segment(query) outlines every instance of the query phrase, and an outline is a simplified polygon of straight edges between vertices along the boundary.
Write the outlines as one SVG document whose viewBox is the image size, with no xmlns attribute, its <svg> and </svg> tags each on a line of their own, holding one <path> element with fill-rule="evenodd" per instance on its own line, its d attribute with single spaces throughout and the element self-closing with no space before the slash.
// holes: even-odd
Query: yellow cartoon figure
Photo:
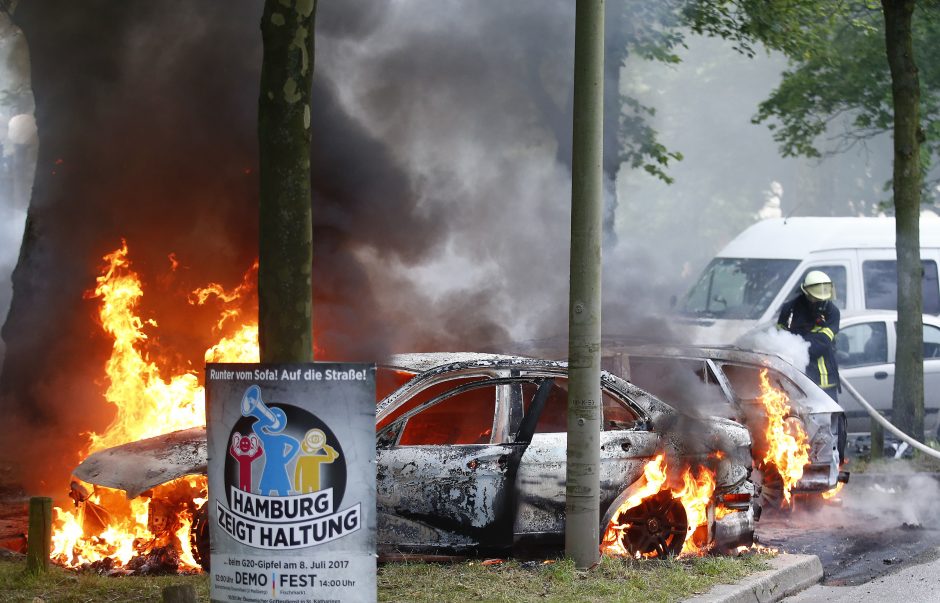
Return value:
<svg viewBox="0 0 940 603">
<path fill-rule="evenodd" d="M 339 453 L 326 443 L 327 438 L 322 430 L 315 428 L 307 431 L 301 444 L 302 452 L 297 458 L 294 476 L 294 490 L 300 493 L 316 492 L 320 490 L 320 463 L 333 463 L 339 457 Z"/>
</svg>

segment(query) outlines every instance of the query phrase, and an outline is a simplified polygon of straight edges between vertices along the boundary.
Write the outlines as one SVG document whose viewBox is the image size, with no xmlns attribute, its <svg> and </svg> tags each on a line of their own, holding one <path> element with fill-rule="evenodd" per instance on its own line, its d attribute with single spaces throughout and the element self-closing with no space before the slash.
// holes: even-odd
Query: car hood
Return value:
<svg viewBox="0 0 940 603">
<path fill-rule="evenodd" d="M 126 491 L 128 499 L 136 497 L 148 489 L 186 475 L 207 473 L 207 449 L 206 428 L 202 426 L 174 432 L 105 449 L 91 454 L 73 471 L 74 475 L 85 482 Z"/>
</svg>

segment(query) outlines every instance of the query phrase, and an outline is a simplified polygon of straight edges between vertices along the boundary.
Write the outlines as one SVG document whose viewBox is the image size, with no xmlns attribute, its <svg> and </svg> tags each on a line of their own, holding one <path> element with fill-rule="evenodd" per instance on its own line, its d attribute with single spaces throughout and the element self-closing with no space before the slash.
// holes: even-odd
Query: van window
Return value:
<svg viewBox="0 0 940 603">
<path fill-rule="evenodd" d="M 684 314 L 704 318 L 757 319 L 762 315 L 798 264 L 798 260 L 740 258 L 727 258 L 719 257 L 712 260 L 688 294 L 681 310 Z"/>
<path fill-rule="evenodd" d="M 801 276 L 790 293 L 785 299 L 790 300 L 797 296 L 801 291 L 801 286 L 807 274 L 813 270 L 820 270 L 830 277 L 834 287 L 835 293 L 833 301 L 840 310 L 846 308 L 847 284 L 847 272 L 845 266 L 839 265 L 831 265 L 829 266 L 813 266 L 807 269 Z"/>
<path fill-rule="evenodd" d="M 895 260 L 872 260 L 862 262 L 865 298 L 865 308 L 872 309 L 897 310 L 897 264 Z M 923 290 L 923 312 L 929 314 L 940 315 L 940 283 L 938 279 L 937 265 L 934 261 L 922 260 L 923 274 L 922 284 Z"/>
</svg>

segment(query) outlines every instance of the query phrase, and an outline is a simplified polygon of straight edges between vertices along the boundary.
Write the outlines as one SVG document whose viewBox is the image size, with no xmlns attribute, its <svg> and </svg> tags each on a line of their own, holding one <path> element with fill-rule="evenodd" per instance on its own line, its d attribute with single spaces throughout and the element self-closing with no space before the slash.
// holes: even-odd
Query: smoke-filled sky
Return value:
<svg viewBox="0 0 940 603">
<path fill-rule="evenodd" d="M 568 141 L 573 60 L 574 4 L 565 0 L 459 2 L 455 0 L 324 0 L 318 3 L 313 104 L 314 320 L 321 360 L 373 360 L 391 351 L 506 349 L 512 342 L 566 333 L 570 187 Z M 51 445 L 31 431 L 55 459 L 78 451 L 81 431 L 104 428 L 110 413 L 101 403 L 102 372 L 111 343 L 96 324 L 94 301 L 82 297 L 93 285 L 103 256 L 127 240 L 133 265 L 145 278 L 144 315 L 160 323 L 150 341 L 182 368 L 199 369 L 202 353 L 217 337 L 208 308 L 194 317 L 185 302 L 187 292 L 213 281 L 234 288 L 257 254 L 256 114 L 261 55 L 260 0 L 229 2 L 114 0 L 21 0 L 14 16 L 29 42 L 40 145 L 33 202 L 33 245 L 15 284 L 17 295 L 3 334 L 7 347 L 1 407 L 40 424 L 58 439 Z M 817 185 L 816 168 L 806 162 L 780 161 L 766 128 L 748 123 L 757 103 L 776 82 L 783 62 L 763 56 L 749 62 L 718 41 L 691 40 L 682 65 L 667 67 L 629 60 L 619 82 L 608 82 L 658 108 L 655 122 L 668 146 L 686 154 L 669 188 L 637 170 L 619 170 L 615 244 L 605 249 L 605 330 L 621 334 L 668 339 L 667 301 L 720 246 L 750 222 L 775 180 L 784 184 L 784 208 L 798 206 L 794 193 Z M 2 240 L 4 258 L 14 258 L 19 241 Z M 171 252 L 181 265 L 171 272 Z"/>
</svg>

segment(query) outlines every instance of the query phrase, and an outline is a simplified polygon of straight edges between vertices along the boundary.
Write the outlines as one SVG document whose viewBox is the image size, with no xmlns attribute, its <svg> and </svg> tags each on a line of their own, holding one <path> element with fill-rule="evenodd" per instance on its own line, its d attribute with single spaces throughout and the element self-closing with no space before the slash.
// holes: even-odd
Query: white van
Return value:
<svg viewBox="0 0 940 603">
<path fill-rule="evenodd" d="M 806 273 L 811 270 L 822 270 L 833 280 L 836 304 L 843 310 L 879 309 L 896 310 L 897 285 L 895 237 L 895 222 L 893 218 L 793 217 L 763 220 L 751 226 L 729 243 L 706 267 L 697 281 L 675 307 L 679 322 L 690 326 L 690 339 L 697 343 L 730 343 L 758 324 L 774 323 L 782 304 L 796 294 Z M 931 214 L 922 216 L 920 224 L 921 256 L 924 269 L 923 281 L 923 305 L 925 314 L 940 315 L 940 281 L 937 276 L 940 259 L 940 218 Z"/>
</svg>

